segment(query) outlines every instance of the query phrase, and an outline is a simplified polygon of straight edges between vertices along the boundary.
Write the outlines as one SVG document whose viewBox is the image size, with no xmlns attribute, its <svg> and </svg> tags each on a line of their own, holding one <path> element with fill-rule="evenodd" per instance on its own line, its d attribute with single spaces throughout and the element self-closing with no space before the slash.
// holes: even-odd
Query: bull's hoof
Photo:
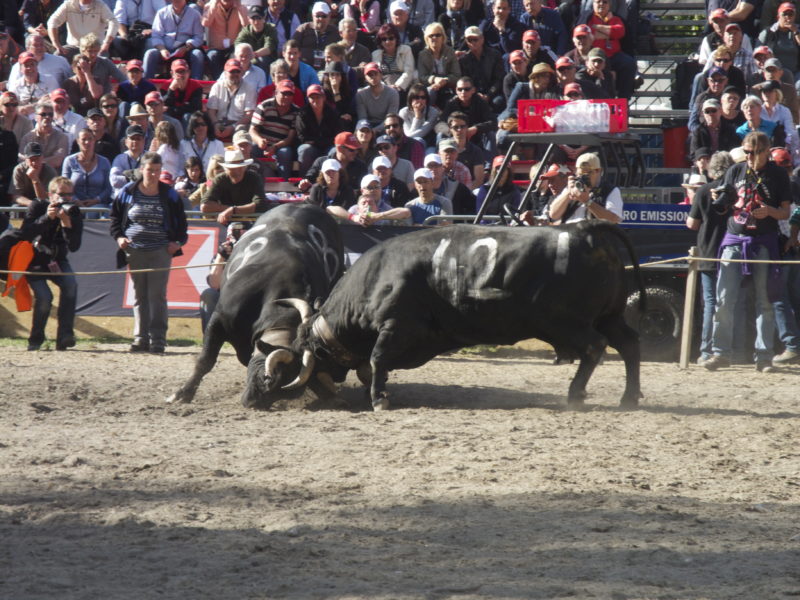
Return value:
<svg viewBox="0 0 800 600">
<path fill-rule="evenodd" d="M 627 393 L 623 395 L 620 402 L 620 406 L 623 408 L 637 408 L 639 405 L 639 398 L 642 398 L 644 395 L 639 392 L 634 393 L 630 394 Z"/>
<path fill-rule="evenodd" d="M 189 403 L 193 400 L 193 395 L 188 393 L 183 390 L 180 390 L 175 393 L 166 399 L 166 403 Z"/>
<path fill-rule="evenodd" d="M 389 406 L 389 401 L 387 393 L 382 393 L 378 398 L 373 400 L 372 403 L 373 410 L 377 412 L 377 411 L 388 410 Z"/>
</svg>

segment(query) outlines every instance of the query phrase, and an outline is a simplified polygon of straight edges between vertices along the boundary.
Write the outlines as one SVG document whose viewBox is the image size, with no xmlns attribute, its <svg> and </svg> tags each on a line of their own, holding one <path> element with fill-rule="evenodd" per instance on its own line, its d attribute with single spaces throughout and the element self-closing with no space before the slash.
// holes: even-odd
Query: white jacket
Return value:
<svg viewBox="0 0 800 600">
<path fill-rule="evenodd" d="M 118 22 L 110 8 L 101 0 L 93 0 L 86 10 L 81 10 L 79 0 L 65 0 L 61 6 L 54 12 L 47 24 L 48 29 L 57 28 L 66 23 L 67 29 L 67 44 L 78 47 L 80 38 L 89 33 L 95 33 L 102 44 L 107 40 L 113 39 L 117 34 Z"/>
</svg>

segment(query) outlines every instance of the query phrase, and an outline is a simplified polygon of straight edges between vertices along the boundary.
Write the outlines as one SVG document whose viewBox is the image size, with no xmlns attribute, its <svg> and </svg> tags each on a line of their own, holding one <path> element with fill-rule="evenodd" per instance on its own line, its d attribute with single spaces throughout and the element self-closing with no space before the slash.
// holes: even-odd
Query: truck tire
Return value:
<svg viewBox="0 0 800 600">
<path fill-rule="evenodd" d="M 662 287 L 647 287 L 646 292 L 646 309 L 642 312 L 639 307 L 639 292 L 632 293 L 628 298 L 625 314 L 625 321 L 639 333 L 642 360 L 667 361 L 675 360 L 679 355 L 684 300 L 675 290 Z"/>
</svg>

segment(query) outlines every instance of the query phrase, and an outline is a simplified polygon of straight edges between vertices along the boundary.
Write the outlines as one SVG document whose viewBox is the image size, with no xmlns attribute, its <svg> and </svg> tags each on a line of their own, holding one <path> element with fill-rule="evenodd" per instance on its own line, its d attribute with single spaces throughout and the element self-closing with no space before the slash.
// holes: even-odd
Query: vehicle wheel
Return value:
<svg viewBox="0 0 800 600">
<path fill-rule="evenodd" d="M 639 292 L 632 293 L 628 298 L 625 314 L 625 321 L 638 332 L 640 336 L 641 355 L 643 360 L 666 361 L 675 360 L 679 354 L 684 300 L 678 293 L 668 288 L 658 287 L 650 287 L 646 290 L 646 308 L 643 312 L 639 308 Z"/>
</svg>

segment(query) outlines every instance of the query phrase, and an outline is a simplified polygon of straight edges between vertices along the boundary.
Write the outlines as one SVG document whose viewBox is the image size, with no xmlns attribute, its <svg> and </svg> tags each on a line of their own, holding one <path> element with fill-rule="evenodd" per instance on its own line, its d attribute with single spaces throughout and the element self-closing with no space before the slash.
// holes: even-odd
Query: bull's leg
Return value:
<svg viewBox="0 0 800 600">
<path fill-rule="evenodd" d="M 181 388 L 166 400 L 169 403 L 176 402 L 187 403 L 192 401 L 202 379 L 213 367 L 217 359 L 222 346 L 225 341 L 223 327 L 215 312 L 211 318 L 205 332 L 202 349 L 196 361 L 192 375 Z"/>
<path fill-rule="evenodd" d="M 389 364 L 390 357 L 396 353 L 403 351 L 402 345 L 390 329 L 383 329 L 378 336 L 370 358 L 370 364 L 372 375 L 370 386 L 370 396 L 374 411 L 389 409 L 388 393 L 386 391 L 386 383 L 388 379 L 388 370 L 385 365 Z"/>
<path fill-rule="evenodd" d="M 624 407 L 636 407 L 642 395 L 640 385 L 640 347 L 638 334 L 624 322 L 624 318 L 620 316 L 611 320 L 598 323 L 596 328 L 608 338 L 609 343 L 620 355 L 624 360 L 626 371 L 626 385 L 620 404 Z"/>
<path fill-rule="evenodd" d="M 575 407 L 582 405 L 586 395 L 586 388 L 588 381 L 603 355 L 606 347 L 606 340 L 601 335 L 589 330 L 579 333 L 570 339 L 575 341 L 582 340 L 575 348 L 580 362 L 576 373 L 569 387 L 568 394 L 568 405 Z"/>
</svg>

